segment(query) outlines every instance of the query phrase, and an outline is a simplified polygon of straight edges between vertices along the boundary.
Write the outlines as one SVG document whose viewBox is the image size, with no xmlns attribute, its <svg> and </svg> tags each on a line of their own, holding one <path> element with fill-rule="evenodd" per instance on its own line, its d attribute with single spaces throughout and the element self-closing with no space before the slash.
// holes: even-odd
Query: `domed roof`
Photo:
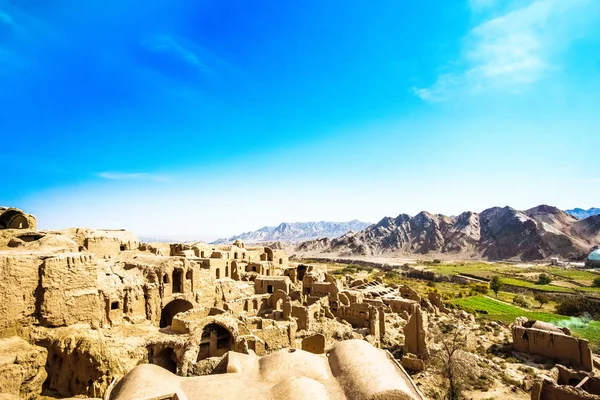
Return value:
<svg viewBox="0 0 600 400">
<path fill-rule="evenodd" d="M 588 259 L 590 261 L 600 261 L 600 249 L 597 249 L 589 254 Z"/>
</svg>

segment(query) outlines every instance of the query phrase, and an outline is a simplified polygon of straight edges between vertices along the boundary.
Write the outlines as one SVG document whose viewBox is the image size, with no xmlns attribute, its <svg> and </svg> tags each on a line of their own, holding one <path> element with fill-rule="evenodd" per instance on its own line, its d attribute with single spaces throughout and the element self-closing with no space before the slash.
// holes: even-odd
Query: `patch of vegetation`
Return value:
<svg viewBox="0 0 600 400">
<path fill-rule="evenodd" d="M 443 275 L 459 275 L 489 281 L 495 276 L 500 276 L 505 286 L 512 286 L 565 293 L 575 293 L 579 291 L 591 293 L 600 293 L 600 288 L 593 285 L 594 280 L 600 277 L 597 273 L 582 270 L 549 266 L 518 267 L 510 264 L 477 262 L 457 263 L 459 264 L 447 263 L 439 264 L 425 263 L 427 271 Z M 537 276 L 543 276 L 541 282 L 537 281 Z"/>
<path fill-rule="evenodd" d="M 336 271 L 332 271 L 332 274 L 336 275 L 341 276 L 348 274 L 355 274 L 359 272 L 373 273 L 374 269 L 374 268 L 369 266 L 365 266 L 354 264 L 350 264 L 343 267 L 345 268 L 334 270 Z"/>
<path fill-rule="evenodd" d="M 528 308 L 530 305 L 525 296 L 518 294 L 520 295 L 515 295 L 513 298 L 513 303 L 519 306 Z"/>
<path fill-rule="evenodd" d="M 573 318 L 566 317 L 556 314 L 538 311 L 530 311 L 481 295 L 460 299 L 456 299 L 452 301 L 461 308 L 469 312 L 474 313 L 478 310 L 485 310 L 488 314 L 479 315 L 483 318 L 490 320 L 499 321 L 508 324 L 512 323 L 518 316 L 524 316 L 531 320 L 539 320 L 552 323 L 561 326 L 568 326 L 573 332 L 579 336 L 589 340 L 592 346 L 600 344 L 600 321 L 590 321 L 586 323 L 576 324 Z"/>
<path fill-rule="evenodd" d="M 538 279 L 537 284 L 542 285 L 547 285 L 551 283 L 552 282 L 552 278 L 547 274 L 543 273 L 539 275 Z"/>
<path fill-rule="evenodd" d="M 501 289 L 503 285 L 503 283 L 499 275 L 494 275 L 490 280 L 489 286 L 491 290 L 495 293 L 496 297 L 498 297 L 498 293 Z"/>
<path fill-rule="evenodd" d="M 535 302 L 536 300 L 539 304 L 539 308 L 544 307 L 542 306 L 546 304 L 550 301 L 550 297 L 547 294 L 540 292 L 539 292 L 534 295 Z"/>
<path fill-rule="evenodd" d="M 569 296 L 560 299 L 556 308 L 556 312 L 562 315 L 574 317 L 579 317 L 583 315 L 589 315 L 591 318 L 600 319 L 600 302 L 592 300 L 584 296 Z"/>
</svg>

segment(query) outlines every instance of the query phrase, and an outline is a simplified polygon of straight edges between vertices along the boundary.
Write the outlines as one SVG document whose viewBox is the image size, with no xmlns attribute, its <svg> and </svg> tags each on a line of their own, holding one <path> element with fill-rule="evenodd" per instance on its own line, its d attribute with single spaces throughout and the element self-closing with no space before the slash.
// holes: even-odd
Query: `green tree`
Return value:
<svg viewBox="0 0 600 400">
<path fill-rule="evenodd" d="M 537 283 L 541 285 L 546 285 L 550 283 L 551 283 L 552 279 L 551 278 L 548 274 L 543 273 L 539 275 Z"/>
<path fill-rule="evenodd" d="M 498 297 L 498 293 L 501 289 L 503 287 L 503 283 L 499 275 L 493 275 L 491 279 L 489 285 L 490 289 L 495 293 L 496 297 Z"/>
<path fill-rule="evenodd" d="M 596 278 L 595 278 L 592 283 L 592 287 L 600 287 L 600 277 Z"/>
<path fill-rule="evenodd" d="M 538 307 L 540 308 L 545 304 L 547 304 L 550 300 L 549 296 L 543 293 L 539 292 L 534 295 L 534 297 L 535 301 L 539 302 L 540 306 Z"/>
</svg>

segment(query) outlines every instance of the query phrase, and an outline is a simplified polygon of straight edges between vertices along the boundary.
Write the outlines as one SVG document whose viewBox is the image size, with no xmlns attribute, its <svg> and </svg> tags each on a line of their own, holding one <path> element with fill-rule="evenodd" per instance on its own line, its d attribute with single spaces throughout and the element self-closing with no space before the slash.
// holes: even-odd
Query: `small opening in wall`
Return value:
<svg viewBox="0 0 600 400">
<path fill-rule="evenodd" d="M 126 249 L 126 245 L 122 244 L 120 246 L 120 251 L 125 251 Z"/>
<path fill-rule="evenodd" d="M 112 302 L 111 303 L 111 310 L 115 310 L 119 309 L 119 303 L 118 301 L 114 301 Z"/>
</svg>

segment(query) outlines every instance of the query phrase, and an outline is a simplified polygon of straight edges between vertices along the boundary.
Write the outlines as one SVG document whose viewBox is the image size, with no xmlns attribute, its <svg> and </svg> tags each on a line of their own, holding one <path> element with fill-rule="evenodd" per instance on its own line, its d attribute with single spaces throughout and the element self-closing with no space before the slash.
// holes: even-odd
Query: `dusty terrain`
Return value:
<svg viewBox="0 0 600 400">
<path fill-rule="evenodd" d="M 459 308 L 437 286 L 423 285 L 423 280 L 396 276 L 398 268 L 382 264 L 378 268 L 329 265 L 318 262 L 291 262 L 280 246 L 247 246 L 239 241 L 230 245 L 141 243 L 134 234 L 123 230 L 72 229 L 48 232 L 35 231 L 35 218 L 12 211 L 6 225 L 20 227 L 0 230 L 0 391 L 2 398 L 55 398 L 82 397 L 114 399 L 151 398 L 210 399 L 253 398 L 326 399 L 406 399 L 443 398 L 451 392 L 455 398 L 521 398 L 550 399 L 567 392 L 586 399 L 597 394 L 589 340 L 574 336 L 566 329 L 520 317 L 512 326 L 477 316 Z M 472 290 L 488 290 L 483 278 Z"/>
</svg>

